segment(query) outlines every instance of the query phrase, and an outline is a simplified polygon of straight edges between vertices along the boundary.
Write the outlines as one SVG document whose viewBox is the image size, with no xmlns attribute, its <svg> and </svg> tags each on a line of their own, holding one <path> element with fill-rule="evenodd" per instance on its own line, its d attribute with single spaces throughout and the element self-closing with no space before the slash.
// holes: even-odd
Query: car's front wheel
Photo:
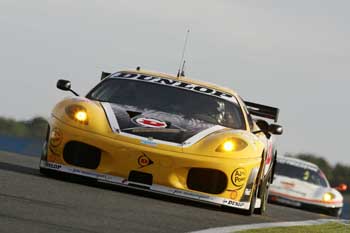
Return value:
<svg viewBox="0 0 350 233">
<path fill-rule="evenodd" d="M 50 170 L 46 168 L 41 167 L 41 163 L 42 161 L 46 161 L 47 160 L 48 144 L 48 134 L 47 137 L 43 144 L 42 148 L 41 155 L 39 162 L 39 172 L 44 175 L 50 175 Z M 48 132 L 49 134 L 49 130 L 48 128 Z"/>
<path fill-rule="evenodd" d="M 250 202 L 250 206 L 248 210 L 244 210 L 243 214 L 246 215 L 248 215 L 249 216 L 254 214 L 255 207 L 257 195 L 257 191 L 255 186 L 252 190 L 251 198 Z"/>
<path fill-rule="evenodd" d="M 271 179 L 266 179 L 260 186 L 259 191 L 259 195 L 258 195 L 261 200 L 261 204 L 259 208 L 255 209 L 255 213 L 262 215 L 266 212 L 267 208 L 268 196 L 269 181 Z"/>
</svg>

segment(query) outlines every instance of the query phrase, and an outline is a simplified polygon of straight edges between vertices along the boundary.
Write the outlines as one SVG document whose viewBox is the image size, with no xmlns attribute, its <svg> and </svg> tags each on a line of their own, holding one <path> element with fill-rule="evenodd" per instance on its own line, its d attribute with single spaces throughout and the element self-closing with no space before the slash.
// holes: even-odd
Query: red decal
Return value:
<svg viewBox="0 0 350 233">
<path fill-rule="evenodd" d="M 287 189 L 292 189 L 295 185 L 296 184 L 292 183 L 281 181 L 282 186 Z"/>
<path fill-rule="evenodd" d="M 270 164 L 272 159 L 272 143 L 270 143 L 269 146 L 266 160 L 266 164 Z"/>
<path fill-rule="evenodd" d="M 155 119 L 149 118 L 140 118 L 136 119 L 136 122 L 141 125 L 143 126 L 155 128 L 166 128 L 167 126 L 166 122 L 160 121 Z"/>
</svg>

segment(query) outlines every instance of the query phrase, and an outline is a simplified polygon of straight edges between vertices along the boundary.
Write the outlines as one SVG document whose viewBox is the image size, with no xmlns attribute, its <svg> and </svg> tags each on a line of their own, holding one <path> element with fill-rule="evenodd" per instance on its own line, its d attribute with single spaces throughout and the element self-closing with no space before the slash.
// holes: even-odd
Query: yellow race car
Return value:
<svg viewBox="0 0 350 233">
<path fill-rule="evenodd" d="M 80 97 L 72 90 L 70 81 L 58 79 L 57 88 L 72 92 L 77 96 L 64 99 L 54 107 L 49 124 L 47 136 L 40 162 L 40 171 L 45 174 L 55 171 L 93 178 L 98 181 L 213 204 L 241 209 L 245 213 L 249 215 L 256 213 L 262 214 L 266 209 L 268 187 L 272 180 L 277 153 L 274 144 L 273 134 L 282 134 L 283 128 L 279 125 L 267 123 L 263 118 L 277 121 L 279 109 L 244 101 L 232 90 L 192 79 L 144 71 L 138 69 L 133 71 L 123 71 L 110 74 L 103 72 L 100 82 L 84 97 Z"/>
</svg>

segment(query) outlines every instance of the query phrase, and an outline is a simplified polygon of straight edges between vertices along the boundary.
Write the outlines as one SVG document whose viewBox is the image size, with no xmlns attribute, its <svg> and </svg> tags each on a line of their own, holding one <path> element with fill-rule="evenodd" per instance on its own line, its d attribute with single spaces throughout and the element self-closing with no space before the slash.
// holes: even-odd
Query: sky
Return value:
<svg viewBox="0 0 350 233">
<path fill-rule="evenodd" d="M 55 89 L 57 79 L 70 79 L 74 90 L 84 96 L 99 80 L 101 71 L 114 72 L 139 66 L 143 69 L 175 74 L 178 69 L 187 28 L 190 32 L 186 53 L 186 75 L 192 78 L 207 81 L 232 88 L 247 100 L 280 108 L 280 123 L 284 128 L 284 134 L 278 138 L 279 154 L 292 153 L 312 153 L 325 158 L 333 165 L 337 163 L 350 165 L 349 141 L 350 91 L 350 16 L 349 12 L 350 4 L 349 0 L 264 0 L 210 0 L 179 0 L 175 1 L 159 0 L 138 1 L 128 0 L 31 0 L 0 0 L 0 116 L 23 120 L 38 116 L 48 118 L 53 106 L 61 99 L 71 94 Z"/>
</svg>

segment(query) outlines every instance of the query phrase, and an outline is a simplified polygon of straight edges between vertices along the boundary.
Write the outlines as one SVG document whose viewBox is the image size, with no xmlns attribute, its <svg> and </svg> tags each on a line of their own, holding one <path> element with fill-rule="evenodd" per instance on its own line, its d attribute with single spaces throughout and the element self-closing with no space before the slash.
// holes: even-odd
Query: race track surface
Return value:
<svg viewBox="0 0 350 233">
<path fill-rule="evenodd" d="M 115 188 L 104 185 L 96 185 L 91 182 L 86 184 L 76 179 L 72 181 L 56 179 L 40 175 L 38 169 L 39 158 L 0 152 L 0 232 L 35 232 L 39 233 L 62 232 L 146 232 L 186 232 L 216 227 L 254 223 L 284 221 L 293 221 L 326 218 L 331 218 L 323 215 L 276 205 L 269 205 L 267 214 L 263 216 L 256 215 L 252 216 L 246 216 L 219 208 L 187 201 L 151 194 L 139 191 L 134 191 L 124 188 Z"/>
</svg>

